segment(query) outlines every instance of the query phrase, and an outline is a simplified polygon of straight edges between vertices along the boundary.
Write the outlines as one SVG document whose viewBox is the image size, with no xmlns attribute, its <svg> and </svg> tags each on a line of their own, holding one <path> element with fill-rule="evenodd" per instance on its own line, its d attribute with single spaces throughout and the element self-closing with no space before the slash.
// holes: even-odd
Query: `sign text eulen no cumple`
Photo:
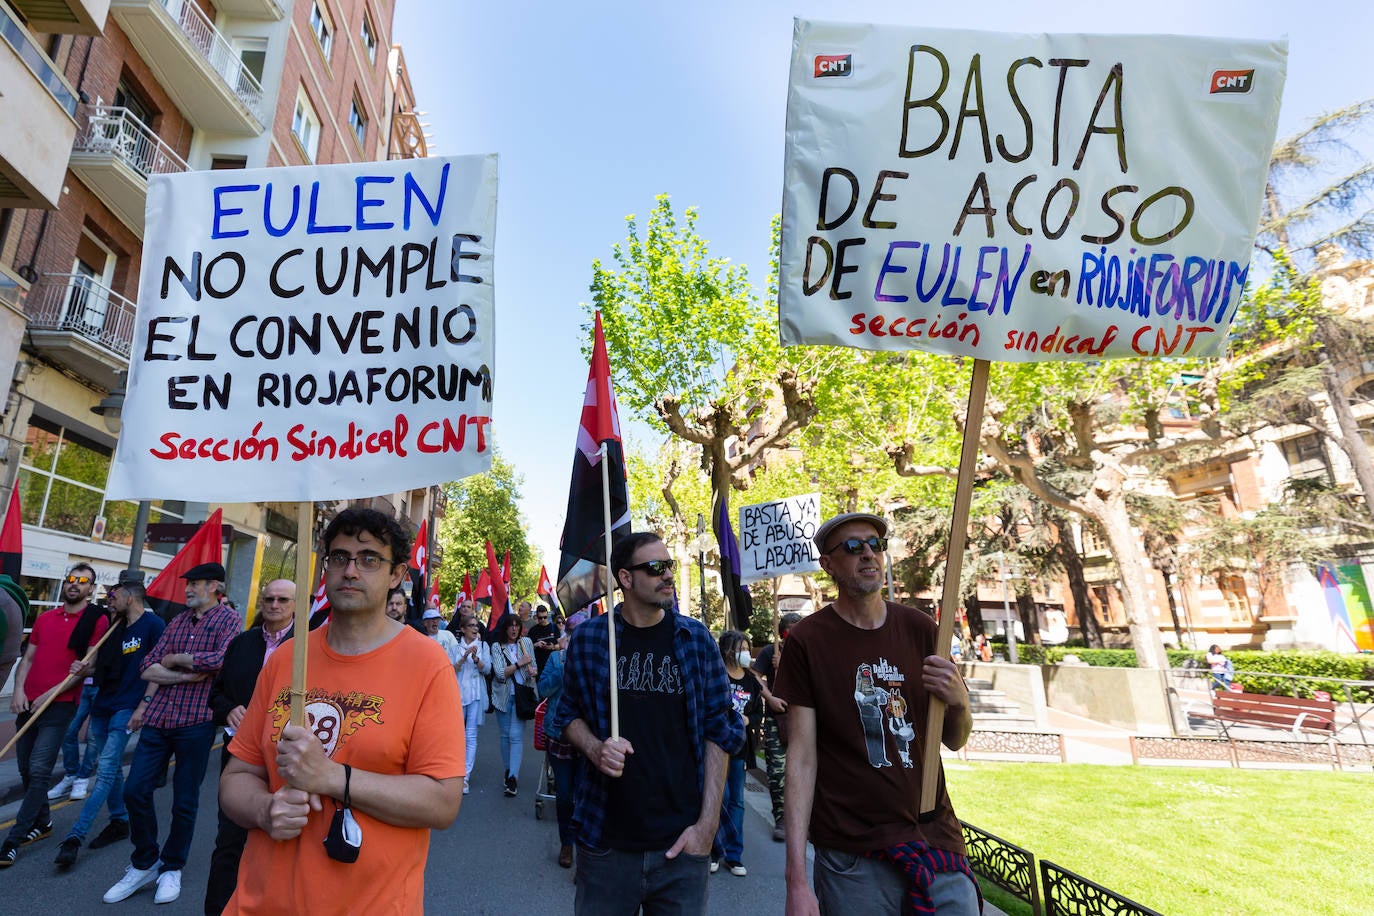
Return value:
<svg viewBox="0 0 1374 916">
<path fill-rule="evenodd" d="M 818 554 L 812 540 L 821 522 L 819 493 L 813 493 L 740 507 L 739 513 L 741 582 L 749 583 L 793 573 L 810 573 L 820 571 Z"/>
<path fill-rule="evenodd" d="M 144 251 L 126 405 L 108 486 L 111 497 L 235 501 L 357 498 L 426 486 L 489 469 L 492 449 L 493 263 L 497 176 L 496 156 L 469 156 L 313 167 L 198 172 L 150 177 Z"/>
<path fill-rule="evenodd" d="M 1027 35 L 796 21 L 788 98 L 779 313 L 784 344 L 832 344 L 880 350 L 916 349 L 1006 361 L 1220 355 L 1245 286 L 1286 68 L 1286 43 L 1177 36 Z"/>
</svg>

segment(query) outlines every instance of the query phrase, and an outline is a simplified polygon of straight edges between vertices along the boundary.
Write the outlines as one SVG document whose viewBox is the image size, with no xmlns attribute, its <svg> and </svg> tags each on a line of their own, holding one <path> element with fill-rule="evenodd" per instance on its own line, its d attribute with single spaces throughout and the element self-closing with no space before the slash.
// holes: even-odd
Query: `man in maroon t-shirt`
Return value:
<svg viewBox="0 0 1374 916">
<path fill-rule="evenodd" d="M 916 728 L 924 726 L 930 695 L 948 704 L 941 740 L 953 750 L 964 745 L 972 726 L 968 692 L 956 667 L 937 649 L 937 623 L 925 612 L 882 600 L 887 522 L 869 513 L 846 513 L 824 522 L 814 537 L 822 567 L 834 580 L 838 594 L 834 603 L 796 624 L 790 631 L 773 692 L 788 703 L 789 736 L 785 780 L 787 914 L 835 913 L 898 914 L 909 911 L 908 902 L 941 914 L 978 914 L 982 909 L 957 820 L 944 787 L 943 772 L 934 817 L 923 823 L 919 815 L 923 745 Z M 805 854 L 808 837 L 814 846 L 814 892 L 807 883 Z"/>
<path fill-rule="evenodd" d="M 18 768 L 25 794 L 11 831 L 0 847 L 0 868 L 7 868 L 16 861 L 18 848 L 50 836 L 52 829 L 48 797 L 52 771 L 68 726 L 75 713 L 83 677 L 89 674 L 93 666 L 81 664 L 86 651 L 108 628 L 108 619 L 102 614 L 93 614 L 76 640 L 72 640 L 95 585 L 95 572 L 88 564 L 79 563 L 70 569 L 61 587 L 64 603 L 38 616 L 31 631 L 28 645 L 17 670 L 10 708 L 16 715 L 16 728 L 23 728 L 48 697 L 71 678 L 67 689 L 58 694 L 16 744 Z"/>
</svg>

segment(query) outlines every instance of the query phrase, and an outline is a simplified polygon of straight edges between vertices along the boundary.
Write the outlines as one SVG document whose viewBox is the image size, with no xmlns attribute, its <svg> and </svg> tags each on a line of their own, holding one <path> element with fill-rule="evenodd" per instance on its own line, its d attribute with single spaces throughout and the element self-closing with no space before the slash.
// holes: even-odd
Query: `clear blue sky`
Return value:
<svg viewBox="0 0 1374 916">
<path fill-rule="evenodd" d="M 676 207 L 699 206 L 701 230 L 716 254 L 748 265 L 757 286 L 766 278 L 768 221 L 780 209 L 784 111 L 793 17 L 1002 31 L 1178 34 L 1289 39 L 1288 75 L 1279 135 L 1291 133 L 1312 116 L 1374 94 L 1369 42 L 1374 30 L 1374 4 L 1361 0 L 1286 2 L 1243 0 L 1120 2 L 990 2 L 940 4 L 854 0 L 780 3 L 773 0 L 699 0 L 691 4 L 632 0 L 590 0 L 562 3 L 510 0 L 495 4 L 398 0 L 393 39 L 403 46 L 416 95 L 441 155 L 496 152 L 501 158 L 495 277 L 497 310 L 494 423 L 498 447 L 524 477 L 522 508 L 534 543 L 554 575 L 587 366 L 579 351 L 593 258 L 609 260 L 611 245 L 625 237 L 624 216 L 649 212 L 655 194 L 669 192 Z"/>
</svg>

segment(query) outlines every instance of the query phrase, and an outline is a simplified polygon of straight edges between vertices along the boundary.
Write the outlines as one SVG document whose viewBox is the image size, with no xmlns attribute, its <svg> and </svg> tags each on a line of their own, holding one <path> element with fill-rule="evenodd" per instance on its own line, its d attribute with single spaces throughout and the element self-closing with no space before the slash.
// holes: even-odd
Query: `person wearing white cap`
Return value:
<svg viewBox="0 0 1374 916">
<path fill-rule="evenodd" d="M 845 513 L 822 523 L 814 538 L 821 567 L 835 581 L 837 600 L 792 627 L 772 692 L 788 703 L 789 735 L 785 780 L 786 903 L 788 913 L 856 912 L 893 915 L 914 911 L 971 915 L 981 912 L 981 897 L 969 866 L 960 828 L 941 775 L 935 809 L 928 815 L 919 814 L 923 767 L 919 729 L 924 729 L 929 697 L 937 697 L 947 705 L 941 739 L 952 750 L 964 746 L 972 726 L 968 692 L 957 669 L 936 644 L 937 624 L 931 614 L 882 599 L 887 522 L 871 513 Z M 806 849 L 808 838 L 814 847 L 813 891 L 807 880 Z"/>
<path fill-rule="evenodd" d="M 454 634 L 443 628 L 443 618 L 441 612 L 434 608 L 427 608 L 422 615 L 422 624 L 426 632 L 431 638 L 436 640 L 447 655 L 456 672 L 461 653 L 457 640 Z"/>
</svg>

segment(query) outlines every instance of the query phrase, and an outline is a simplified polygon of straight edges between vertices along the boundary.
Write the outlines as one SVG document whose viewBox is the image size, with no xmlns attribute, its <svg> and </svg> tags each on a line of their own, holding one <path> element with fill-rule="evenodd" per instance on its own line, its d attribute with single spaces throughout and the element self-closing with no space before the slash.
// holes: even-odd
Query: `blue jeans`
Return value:
<svg viewBox="0 0 1374 916">
<path fill-rule="evenodd" d="M 195 725 L 166 729 L 145 725 L 141 731 L 124 794 L 124 801 L 129 813 L 130 837 L 134 847 L 130 862 L 137 869 L 149 869 L 161 860 L 160 872 L 179 870 L 185 866 L 195 827 L 201 784 L 206 771 L 215 729 L 211 720 Z M 154 791 L 174 756 L 177 764 L 173 777 L 172 825 L 159 857 L 157 816 L 153 801 Z"/>
<path fill-rule="evenodd" d="M 594 850 L 579 844 L 576 866 L 574 912 L 578 916 L 633 916 L 640 911 L 645 916 L 670 916 L 705 913 L 708 896 L 709 858 L 682 852 L 674 859 L 667 859 L 663 850 L 640 852 L 624 852 L 613 850 Z"/>
<path fill-rule="evenodd" d="M 51 813 L 47 797 L 53 769 L 68 725 L 77 708 L 74 702 L 53 702 L 32 727 L 20 737 L 16 744 L 16 753 L 19 775 L 26 793 L 7 840 L 18 844 L 33 826 L 50 824 Z M 16 717 L 16 730 L 23 727 L 31 717 L 31 713 L 23 713 Z"/>
<path fill-rule="evenodd" d="M 90 715 L 88 732 L 98 757 L 94 773 L 95 781 L 68 836 L 84 841 L 103 805 L 108 804 L 110 821 L 127 821 L 128 816 L 124 803 L 123 755 L 130 736 L 125 729 L 135 710 L 126 708 L 106 715 Z"/>
<path fill-rule="evenodd" d="M 555 796 L 560 844 L 565 845 L 573 845 L 576 837 L 571 824 L 574 807 L 574 796 L 578 763 L 576 759 L 561 759 L 549 755 L 548 760 L 555 782 Z"/>
<path fill-rule="evenodd" d="M 899 867 L 894 863 L 857 854 L 816 847 L 813 871 L 813 882 L 822 915 L 860 913 L 876 916 L 899 916 L 906 911 L 907 879 Z M 936 913 L 942 916 L 979 916 L 980 900 L 976 886 L 962 872 L 934 873 L 929 890 Z"/>
<path fill-rule="evenodd" d="M 742 862 L 743 841 L 744 793 L 746 760 L 732 757 L 728 762 L 720 818 L 713 848 L 713 856 L 732 862 Z"/>
<path fill-rule="evenodd" d="M 502 758 L 506 773 L 518 777 L 522 760 L 524 721 L 519 719 L 515 712 L 515 704 L 512 696 L 509 702 L 507 711 L 495 710 L 500 730 L 500 746 Z"/>
<path fill-rule="evenodd" d="M 88 727 L 87 733 L 84 758 L 81 753 L 80 734 L 81 727 L 88 717 L 98 689 L 95 684 L 83 686 L 75 714 L 63 739 L 62 748 L 64 775 L 85 779 L 89 778 L 95 770 L 99 749 Z"/>
</svg>

